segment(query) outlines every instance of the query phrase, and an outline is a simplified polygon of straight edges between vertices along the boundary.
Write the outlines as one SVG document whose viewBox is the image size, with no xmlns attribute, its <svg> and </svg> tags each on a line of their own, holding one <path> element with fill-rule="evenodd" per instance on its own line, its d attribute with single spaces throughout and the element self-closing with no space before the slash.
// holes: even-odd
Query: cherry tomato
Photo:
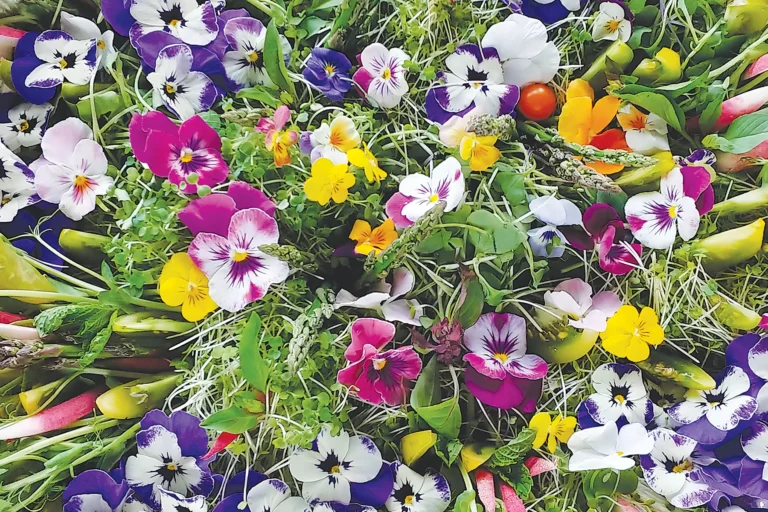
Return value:
<svg viewBox="0 0 768 512">
<path fill-rule="evenodd" d="M 526 86 L 521 90 L 519 102 L 517 106 L 518 111 L 527 119 L 535 121 L 541 121 L 547 119 L 554 113 L 557 104 L 555 93 L 549 86 L 539 83 L 534 83 Z"/>
</svg>

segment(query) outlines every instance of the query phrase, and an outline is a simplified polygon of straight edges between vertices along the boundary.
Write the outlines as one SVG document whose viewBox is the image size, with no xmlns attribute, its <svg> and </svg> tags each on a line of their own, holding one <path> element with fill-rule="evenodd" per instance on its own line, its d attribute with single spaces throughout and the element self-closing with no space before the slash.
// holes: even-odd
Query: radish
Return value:
<svg viewBox="0 0 768 512">
<path fill-rule="evenodd" d="M 0 324 L 10 324 L 28 319 L 26 316 L 0 311 Z"/>
<path fill-rule="evenodd" d="M 752 63 L 748 68 L 745 73 L 743 77 L 745 79 L 749 79 L 754 77 L 768 70 L 768 54 L 765 54 Z"/>
<path fill-rule="evenodd" d="M 716 152 L 717 161 L 715 166 L 719 172 L 728 173 L 735 173 L 752 166 L 756 165 L 755 161 L 758 159 L 764 159 L 768 158 L 768 141 L 764 141 L 747 153 L 737 154 Z"/>
<path fill-rule="evenodd" d="M 203 455 L 202 460 L 209 460 L 222 451 L 230 444 L 236 440 L 239 436 L 239 434 L 234 434 L 226 432 L 222 432 L 216 439 L 207 453 Z"/>
<path fill-rule="evenodd" d="M 525 512 L 526 508 L 523 502 L 514 489 L 503 481 L 500 485 L 502 500 L 505 506 L 507 512 Z"/>
<path fill-rule="evenodd" d="M 478 492 L 478 496 L 486 511 L 494 512 L 496 506 L 496 502 L 494 482 L 493 474 L 485 470 L 478 470 L 475 472 L 476 484 Z"/>
<path fill-rule="evenodd" d="M 25 31 L 5 26 L 0 26 L 0 57 L 10 60 L 13 58 L 13 52 L 19 39 L 27 33 Z"/>
<path fill-rule="evenodd" d="M 556 464 L 548 459 L 543 458 L 539 457 L 532 456 L 525 459 L 524 465 L 528 468 L 531 475 L 533 477 L 543 473 L 555 470 L 557 468 Z"/>
<path fill-rule="evenodd" d="M 768 100 L 768 86 L 764 86 L 741 94 L 723 102 L 721 114 L 713 126 L 713 131 L 718 131 L 726 127 L 739 117 L 759 110 Z"/>
<path fill-rule="evenodd" d="M 58 405 L 54 406 L 39 413 L 22 419 L 0 429 L 0 439 L 7 441 L 27 437 L 43 434 L 51 431 L 63 428 L 93 412 L 96 407 L 96 399 L 106 388 L 99 386 Z"/>
<path fill-rule="evenodd" d="M 41 339 L 36 328 L 32 327 L 19 326 L 5 323 L 0 323 L 0 338 L 30 341 L 40 341 Z"/>
</svg>

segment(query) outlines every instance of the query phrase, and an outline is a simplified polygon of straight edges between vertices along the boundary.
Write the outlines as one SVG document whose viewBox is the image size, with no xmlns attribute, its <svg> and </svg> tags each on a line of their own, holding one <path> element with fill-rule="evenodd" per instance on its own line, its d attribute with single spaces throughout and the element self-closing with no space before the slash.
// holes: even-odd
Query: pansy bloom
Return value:
<svg viewBox="0 0 768 512">
<path fill-rule="evenodd" d="M 600 5 L 598 14 L 593 23 L 592 30 L 592 37 L 593 41 L 607 40 L 612 41 L 620 40 L 626 42 L 628 41 L 631 35 L 632 29 L 630 21 L 625 18 L 625 10 L 619 5 L 614 3 L 604 2 Z"/>
<path fill-rule="evenodd" d="M 131 142 L 140 161 L 144 161 L 155 175 L 166 178 L 184 193 L 195 193 L 200 186 L 213 186 L 223 182 L 229 174 L 229 169 L 221 154 L 222 141 L 216 131 L 212 128 L 199 116 L 194 116 L 188 119 L 178 127 L 156 115 L 142 117 L 135 113 L 131 123 Z M 143 137 L 148 132 L 151 136 Z"/>
<path fill-rule="evenodd" d="M 541 412 L 534 415 L 531 419 L 528 427 L 536 432 L 533 444 L 533 449 L 540 449 L 546 442 L 548 451 L 553 454 L 556 452 L 558 442 L 566 444 L 573 434 L 576 426 L 577 418 L 568 416 L 564 417 L 560 414 L 557 414 L 554 419 L 548 412 Z"/>
<path fill-rule="evenodd" d="M 352 120 L 348 116 L 340 115 L 335 118 L 329 123 L 323 122 L 320 127 L 313 131 L 310 137 L 310 142 L 313 148 L 311 152 L 311 160 L 313 162 L 320 158 L 325 158 L 331 160 L 335 165 L 342 164 L 347 164 L 349 161 L 347 152 L 358 147 L 361 142 L 361 138 Z"/>
<path fill-rule="evenodd" d="M 254 18 L 246 17 L 239 17 L 228 20 L 224 28 L 224 34 L 230 49 L 225 54 L 222 62 L 233 90 L 260 85 L 272 86 L 272 82 L 268 75 L 264 66 L 264 44 L 266 36 L 266 30 L 262 22 Z M 281 34 L 280 38 L 282 54 L 286 63 L 290 60 L 291 47 L 287 39 Z"/>
<path fill-rule="evenodd" d="M 297 132 L 293 130 L 284 130 L 285 125 L 289 122 L 291 113 L 290 109 L 286 105 L 281 105 L 275 110 L 273 118 L 261 118 L 256 125 L 256 129 L 265 134 L 265 143 L 267 150 L 273 152 L 275 166 L 279 168 L 290 163 L 291 159 L 288 149 L 298 141 L 299 136 Z"/>
<path fill-rule="evenodd" d="M 84 471 L 71 480 L 65 489 L 62 496 L 63 507 L 62 512 L 89 512 L 93 511 L 116 512 L 121 512 L 125 510 L 126 502 L 131 492 L 128 483 L 124 481 L 118 483 L 106 472 L 99 470 L 92 469 Z"/>
<path fill-rule="evenodd" d="M 455 210 L 462 200 L 465 190 L 465 183 L 460 164 L 455 158 L 451 157 L 433 168 L 429 177 L 421 174 L 411 174 L 407 176 L 400 182 L 399 191 L 386 203 L 386 211 L 388 216 L 393 219 L 397 227 L 408 227 L 441 202 L 445 202 L 444 212 Z"/>
<path fill-rule="evenodd" d="M 494 136 L 477 136 L 472 133 L 467 133 L 460 142 L 460 155 L 462 159 L 469 162 L 471 171 L 483 171 L 487 170 L 498 161 L 501 156 L 501 152 L 495 145 L 498 137 Z"/>
<path fill-rule="evenodd" d="M 593 296 L 592 287 L 581 279 L 568 279 L 560 283 L 551 291 L 544 292 L 544 302 L 546 306 L 555 308 L 567 314 L 569 325 L 581 329 L 589 329 L 600 333 L 605 330 L 608 319 L 616 313 L 623 303 L 615 292 L 607 291 L 597 293 Z"/>
<path fill-rule="evenodd" d="M 266 479 L 265 475 L 252 471 L 237 474 L 228 484 L 224 494 L 224 499 L 214 508 L 213 512 L 311 512 L 310 506 L 304 498 L 292 495 L 289 486 L 283 481 L 276 479 Z"/>
<path fill-rule="evenodd" d="M 618 470 L 626 470 L 634 467 L 635 462 L 631 457 L 635 455 L 644 455 L 650 453 L 654 445 L 654 441 L 642 424 L 631 423 L 619 428 L 615 422 L 611 422 L 605 425 L 581 430 L 572 435 L 568 443 L 568 447 L 573 453 L 569 460 L 569 471 L 584 471 L 608 468 Z"/>
<path fill-rule="evenodd" d="M 349 172 L 347 164 L 335 164 L 330 160 L 326 158 L 320 158 L 313 163 L 311 169 L 311 175 L 304 184 L 304 192 L 309 200 L 318 202 L 323 207 L 332 200 L 337 204 L 342 203 L 347 200 L 350 188 L 355 184 L 356 180 L 355 176 Z"/>
<path fill-rule="evenodd" d="M 62 268 L 64 263 L 60 255 L 65 253 L 58 241 L 62 230 L 74 228 L 74 222 L 62 213 L 53 211 L 53 207 L 47 203 L 40 202 L 33 207 L 19 211 L 12 222 L 0 223 L 0 232 L 10 240 L 12 245 L 25 252 L 32 257 L 54 268 Z M 26 236 L 37 228 L 39 228 L 41 243 L 37 238 Z"/>
<path fill-rule="evenodd" d="M 50 114 L 54 107 L 48 103 L 37 105 L 26 103 L 21 103 L 10 108 L 4 118 L 0 118 L 0 141 L 9 149 L 14 152 L 23 147 L 31 147 L 39 145 L 46 128 Z"/>
<path fill-rule="evenodd" d="M 60 122 L 46 131 L 41 143 L 44 161 L 40 163 L 35 172 L 35 187 L 41 199 L 50 203 L 57 204 L 63 213 L 73 220 L 80 220 L 86 214 L 94 210 L 97 196 L 106 194 L 114 179 L 106 175 L 108 164 L 106 156 L 100 145 L 93 140 L 93 133 L 89 127 L 79 119 L 73 117 Z"/>
<path fill-rule="evenodd" d="M 582 219 L 583 226 L 588 236 L 581 236 L 585 233 L 569 233 L 569 241 L 577 250 L 590 250 L 594 248 L 597 250 L 600 266 L 603 270 L 618 275 L 625 275 L 641 265 L 642 245 L 637 243 L 629 243 L 631 236 L 617 212 L 609 205 L 605 203 L 595 203 L 585 210 Z"/>
<path fill-rule="evenodd" d="M 78 41 L 96 40 L 96 59 L 99 69 L 106 67 L 110 67 L 117 57 L 118 53 L 113 46 L 114 33 L 110 30 L 102 32 L 94 22 L 88 19 L 81 17 L 72 15 L 66 12 L 61 12 L 61 26 L 62 30 L 70 35 Z"/>
<path fill-rule="evenodd" d="M 645 192 L 634 195 L 626 202 L 625 209 L 628 223 L 634 236 L 645 246 L 654 249 L 669 249 L 674 243 L 678 232 L 683 240 L 690 240 L 695 236 L 699 226 L 701 216 L 710 211 L 714 204 L 714 192 L 710 184 L 711 176 L 704 167 L 676 167 L 661 179 L 659 192 Z"/>
<path fill-rule="evenodd" d="M 216 100 L 218 93 L 213 81 L 204 73 L 200 71 L 192 71 L 193 61 L 193 54 L 189 46 L 182 44 L 166 46 L 159 52 L 156 62 L 154 71 L 147 75 L 147 80 L 152 84 L 154 93 L 159 100 L 182 120 L 189 119 L 197 113 L 208 110 Z"/>
<path fill-rule="evenodd" d="M 739 481 L 739 488 L 746 494 L 753 496 L 768 497 L 768 461 L 768 425 L 762 421 L 756 421 L 741 435 L 741 446 L 746 456 L 741 462 L 741 469 Z"/>
<path fill-rule="evenodd" d="M 358 298 L 343 288 L 337 294 L 334 303 L 334 308 L 351 307 L 362 309 L 371 309 L 379 311 L 386 320 L 392 322 L 397 321 L 407 324 L 416 326 L 420 325 L 419 319 L 423 315 L 424 307 L 417 302 L 403 297 L 411 292 L 415 284 L 415 275 L 405 266 L 392 271 L 392 283 L 390 284 L 383 280 L 378 283 L 371 292 Z"/>
<path fill-rule="evenodd" d="M 750 380 L 750 395 L 755 397 L 758 405 L 757 413 L 762 414 L 768 413 L 768 337 L 762 337 L 758 334 L 750 333 L 735 338 L 726 349 L 726 364 L 737 366 L 745 371 Z"/>
<path fill-rule="evenodd" d="M 350 239 L 356 242 L 355 249 L 356 254 L 367 255 L 371 253 L 378 255 L 397 239 L 397 233 L 395 229 L 394 222 L 390 219 L 388 219 L 379 226 L 373 229 L 367 221 L 361 220 L 356 221 L 349 236 Z"/>
<path fill-rule="evenodd" d="M 363 149 L 355 148 L 352 149 L 347 152 L 347 156 L 351 164 L 364 170 L 367 181 L 371 183 L 378 183 L 382 180 L 387 177 L 387 173 L 379 167 L 377 158 L 375 156 L 368 147 L 364 141 L 363 144 Z"/>
<path fill-rule="evenodd" d="M 353 74 L 353 81 L 372 103 L 382 108 L 392 108 L 399 104 L 401 99 L 408 91 L 408 85 L 405 79 L 405 69 L 403 65 L 410 57 L 399 48 L 388 49 L 380 43 L 372 43 L 363 50 L 359 57 L 361 67 Z"/>
<path fill-rule="evenodd" d="M 633 105 L 627 104 L 618 112 L 617 120 L 626 133 L 626 144 L 634 151 L 648 156 L 661 151 L 669 151 L 670 147 L 667 139 L 668 125 L 661 117 L 654 113 L 644 114 Z"/>
<path fill-rule="evenodd" d="M 216 22 L 216 11 L 213 3 L 209 1 L 198 2 L 194 0 L 132 0 L 130 7 L 130 14 L 135 20 L 135 24 L 131 28 L 129 34 L 133 43 L 144 35 L 156 31 L 165 32 L 177 38 L 185 44 L 198 45 L 205 45 L 213 41 L 218 33 L 218 26 Z"/>
<path fill-rule="evenodd" d="M 608 320 L 606 328 L 600 335 L 604 349 L 617 357 L 625 357 L 634 363 L 646 360 L 650 355 L 650 346 L 658 346 L 664 341 L 664 329 L 660 326 L 657 315 L 652 308 L 645 307 L 639 312 L 633 305 L 624 305 Z"/>
<path fill-rule="evenodd" d="M 422 476 L 400 462 L 395 462 L 392 466 L 394 477 L 394 485 L 391 495 L 385 505 L 388 512 L 444 512 L 451 500 L 450 486 L 443 476 L 430 469 Z"/>
<path fill-rule="evenodd" d="M 592 373 L 591 380 L 595 392 L 586 399 L 583 404 L 583 410 L 589 417 L 584 416 L 581 422 L 592 426 L 596 424 L 605 425 L 611 422 L 648 424 L 653 418 L 653 408 L 652 403 L 648 397 L 639 368 L 631 364 L 608 363 L 600 366 Z"/>
<path fill-rule="evenodd" d="M 188 252 L 191 258 L 209 279 L 209 293 L 214 302 L 227 311 L 234 312 L 241 310 L 248 304 L 263 297 L 267 292 L 270 285 L 283 282 L 289 274 L 289 267 L 287 263 L 261 251 L 260 246 L 278 243 L 279 235 L 277 222 L 262 210 L 254 208 L 237 211 L 231 218 L 226 237 L 213 233 L 202 232 L 197 234 L 190 245 Z"/>
<path fill-rule="evenodd" d="M 194 322 L 201 320 L 217 307 L 208 294 L 208 279 L 186 253 L 176 253 L 166 262 L 158 279 L 158 290 L 161 298 L 165 304 L 172 306 L 181 306 L 181 314 L 187 321 Z"/>
<path fill-rule="evenodd" d="M 351 436 L 344 430 L 333 436 L 329 426 L 324 426 L 310 449 L 298 449 L 291 455 L 289 467 L 292 476 L 302 484 L 302 494 L 307 501 L 338 502 L 342 504 L 357 503 L 369 505 L 380 508 L 392 492 L 393 478 L 388 464 L 384 463 L 380 452 L 373 440 L 366 436 L 357 435 Z"/>
<path fill-rule="evenodd" d="M 348 58 L 343 54 L 337 51 L 324 48 L 314 48 L 303 72 L 304 78 L 315 88 L 331 100 L 340 101 L 352 86 L 352 81 L 348 75 L 352 65 Z"/>
<path fill-rule="evenodd" d="M 563 232 L 565 228 L 581 225 L 582 219 L 581 213 L 577 206 L 567 199 L 558 199 L 554 196 L 541 196 L 532 200 L 529 205 L 530 210 L 534 217 L 546 225 L 542 227 L 532 229 L 528 231 L 529 243 L 534 255 L 549 258 L 558 258 L 562 256 L 568 243 L 568 238 Z"/>
<path fill-rule="evenodd" d="M 522 12 L 527 16 L 538 19 L 547 24 L 555 23 L 580 10 L 582 6 L 583 0 L 521 0 L 522 4 Z"/>
<path fill-rule="evenodd" d="M 0 143 L 0 223 L 8 223 L 14 220 L 22 209 L 39 202 L 40 198 L 35 187 L 35 177 L 33 171 L 17 156 Z M 14 225 L 20 222 L 15 220 Z"/>
</svg>

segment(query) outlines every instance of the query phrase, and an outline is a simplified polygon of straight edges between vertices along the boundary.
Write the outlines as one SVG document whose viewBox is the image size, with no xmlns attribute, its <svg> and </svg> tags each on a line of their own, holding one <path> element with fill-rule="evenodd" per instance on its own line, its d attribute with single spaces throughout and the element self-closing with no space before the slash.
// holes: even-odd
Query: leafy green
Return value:
<svg viewBox="0 0 768 512">
<path fill-rule="evenodd" d="M 296 95 L 295 87 L 288 74 L 283 55 L 281 39 L 274 18 L 267 27 L 264 45 L 264 65 L 268 75 L 274 84 L 278 86 L 281 90 L 288 92 L 294 99 Z"/>
<path fill-rule="evenodd" d="M 69 304 L 48 309 L 38 314 L 34 320 L 34 325 L 37 329 L 40 336 L 45 337 L 57 331 L 63 327 L 68 328 L 79 327 L 76 336 L 81 337 L 93 336 L 108 324 L 114 309 L 100 305 L 80 304 Z"/>
<path fill-rule="evenodd" d="M 718 149 L 722 151 L 737 154 L 747 153 L 768 139 L 768 108 L 753 113 L 744 115 L 736 119 L 728 128 L 723 136 L 713 134 L 704 138 L 703 142 L 706 147 L 713 149 Z"/>
<path fill-rule="evenodd" d="M 512 172 L 504 172 L 498 174 L 493 182 L 500 188 L 507 200 L 512 205 L 516 205 L 522 203 L 526 198 L 526 193 L 523 175 Z"/>
<path fill-rule="evenodd" d="M 113 311 L 109 318 L 107 325 L 97 332 L 89 342 L 86 348 L 78 361 L 81 367 L 86 367 L 93 363 L 105 348 L 112 334 L 112 326 L 119 312 Z"/>
<path fill-rule="evenodd" d="M 241 90 L 236 93 L 236 98 L 243 98 L 255 100 L 269 106 L 276 108 L 280 105 L 280 101 L 276 98 L 274 89 L 264 86 L 253 86 L 255 87 L 246 88 Z"/>
<path fill-rule="evenodd" d="M 492 469 L 504 482 L 514 488 L 515 492 L 522 498 L 526 498 L 532 490 L 533 482 L 529 469 L 523 464 L 520 463 Z"/>
<path fill-rule="evenodd" d="M 582 482 L 582 487 L 589 506 L 595 508 L 606 511 L 611 511 L 613 502 L 611 500 L 616 494 L 631 494 L 637 489 L 638 481 L 637 475 L 632 470 L 616 471 L 612 469 L 600 469 L 602 470 L 591 471 L 584 474 Z"/>
<path fill-rule="evenodd" d="M 525 235 L 512 222 L 502 219 L 490 212 L 485 210 L 477 210 L 470 214 L 467 219 L 467 223 L 480 229 L 480 231 L 474 229 L 468 230 L 468 235 L 471 242 L 480 253 L 489 254 L 499 254 L 512 253 L 525 239 Z"/>
<path fill-rule="evenodd" d="M 411 406 L 422 419 L 439 434 L 454 439 L 458 437 L 462 421 L 457 395 L 441 402 L 440 383 L 438 377 L 436 357 L 432 357 L 423 370 L 417 381 L 411 394 Z"/>
<path fill-rule="evenodd" d="M 209 429 L 226 432 L 234 434 L 241 434 L 255 427 L 258 423 L 258 417 L 236 406 L 233 406 L 217 412 L 213 414 L 201 422 L 201 426 Z"/>
<path fill-rule="evenodd" d="M 240 339 L 239 348 L 240 367 L 244 377 L 254 388 L 263 393 L 267 391 L 267 382 L 269 375 L 270 367 L 263 357 L 260 350 L 259 332 L 261 328 L 261 320 L 257 313 L 253 312 L 249 318 L 244 328 Z"/>
<path fill-rule="evenodd" d="M 533 448 L 533 444 L 535 437 L 535 431 L 524 427 L 515 438 L 502 447 L 497 448 L 489 460 L 490 467 L 502 467 L 511 466 L 520 463 L 528 452 Z"/>
<path fill-rule="evenodd" d="M 79 117 L 85 121 L 90 122 L 93 114 L 92 109 L 92 101 L 95 108 L 97 116 L 110 116 L 120 111 L 125 108 L 122 98 L 114 91 L 103 91 L 94 94 L 92 98 L 86 98 L 79 101 L 76 105 Z"/>
<path fill-rule="evenodd" d="M 610 92 L 613 96 L 623 99 L 633 104 L 657 115 L 667 122 L 670 126 L 683 135 L 687 136 L 685 129 L 685 115 L 680 106 L 672 99 L 665 94 L 657 92 L 649 92 L 645 86 L 635 84 L 631 84 Z"/>
<path fill-rule="evenodd" d="M 718 87 L 710 86 L 710 92 L 707 96 L 707 103 L 700 116 L 699 122 L 699 126 L 702 133 L 710 133 L 715 123 L 721 114 L 722 110 L 722 105 L 727 93 L 727 88 L 723 87 Z"/>
<path fill-rule="evenodd" d="M 461 273 L 462 282 L 461 299 L 456 318 L 465 329 L 470 327 L 475 324 L 482 313 L 484 305 L 484 296 L 483 287 L 474 272 L 464 268 Z"/>
<path fill-rule="evenodd" d="M 469 512 L 471 509 L 471 504 L 475 502 L 476 494 L 474 490 L 468 489 L 464 491 L 456 498 L 453 510 L 453 512 Z"/>
<path fill-rule="evenodd" d="M 434 446 L 435 452 L 442 461 L 448 466 L 452 466 L 458 458 L 463 447 L 462 442 L 457 439 L 451 439 L 449 440 L 441 436 L 440 436 L 437 443 Z"/>
</svg>

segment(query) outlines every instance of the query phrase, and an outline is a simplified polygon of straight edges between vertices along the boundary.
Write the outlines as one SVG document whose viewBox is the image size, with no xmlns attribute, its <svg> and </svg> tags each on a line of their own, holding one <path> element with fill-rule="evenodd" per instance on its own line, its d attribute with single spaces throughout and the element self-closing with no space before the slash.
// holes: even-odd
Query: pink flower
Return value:
<svg viewBox="0 0 768 512">
<path fill-rule="evenodd" d="M 213 233 L 226 237 L 232 216 L 237 212 L 245 209 L 258 208 L 273 218 L 276 207 L 274 203 L 261 191 L 242 181 L 235 181 L 230 183 L 226 193 L 216 193 L 195 199 L 178 213 L 178 217 L 194 235 L 202 232 Z"/>
<path fill-rule="evenodd" d="M 291 111 L 287 106 L 282 105 L 275 110 L 273 119 L 265 118 L 261 118 L 256 125 L 256 129 L 266 135 L 265 141 L 266 149 L 273 152 L 275 166 L 279 168 L 290 163 L 291 159 L 288 149 L 298 142 L 299 135 L 296 131 L 290 130 L 283 131 L 283 129 L 290 119 Z"/>
<path fill-rule="evenodd" d="M 229 174 L 229 169 L 221 154 L 222 143 L 218 134 L 200 116 L 194 116 L 185 121 L 178 127 L 162 114 L 150 113 L 143 116 L 135 114 L 129 127 L 129 135 L 132 147 L 137 158 L 148 166 L 155 175 L 166 178 L 184 193 L 196 193 L 199 186 L 213 186 L 223 182 Z"/>
<path fill-rule="evenodd" d="M 603 270 L 618 275 L 624 275 L 639 267 L 641 263 L 642 245 L 635 243 L 627 243 L 631 237 L 623 222 L 616 211 L 609 205 L 605 203 L 596 203 L 585 210 L 583 217 L 583 224 L 586 231 L 582 236 L 569 236 L 569 241 L 577 250 L 584 250 L 597 249 L 600 266 Z"/>
<path fill-rule="evenodd" d="M 372 43 L 366 47 L 358 57 L 361 65 L 353 76 L 354 83 L 372 103 L 382 108 L 392 108 L 398 105 L 401 99 L 408 91 L 408 85 L 405 79 L 405 71 L 403 64 L 410 58 L 400 48 L 388 49 L 380 43 Z"/>
<path fill-rule="evenodd" d="M 388 350 L 384 352 L 379 351 L 394 338 L 395 326 L 388 322 L 376 319 L 365 318 L 356 320 L 352 325 L 350 344 L 344 354 L 348 362 L 347 367 L 338 372 L 338 381 L 350 388 L 352 394 L 356 395 L 359 399 L 376 405 L 384 403 L 391 406 L 401 406 L 405 401 L 409 381 L 416 379 L 421 370 L 422 364 L 418 355 L 411 346 Z"/>
<path fill-rule="evenodd" d="M 581 279 L 576 278 L 563 281 L 556 286 L 554 290 L 545 292 L 544 297 L 544 302 L 546 306 L 557 309 L 569 318 L 568 324 L 578 329 L 587 329 L 602 333 L 606 328 L 607 320 L 615 314 L 623 303 L 615 292 L 607 291 L 599 292 L 593 296 L 592 287 Z"/>
</svg>

